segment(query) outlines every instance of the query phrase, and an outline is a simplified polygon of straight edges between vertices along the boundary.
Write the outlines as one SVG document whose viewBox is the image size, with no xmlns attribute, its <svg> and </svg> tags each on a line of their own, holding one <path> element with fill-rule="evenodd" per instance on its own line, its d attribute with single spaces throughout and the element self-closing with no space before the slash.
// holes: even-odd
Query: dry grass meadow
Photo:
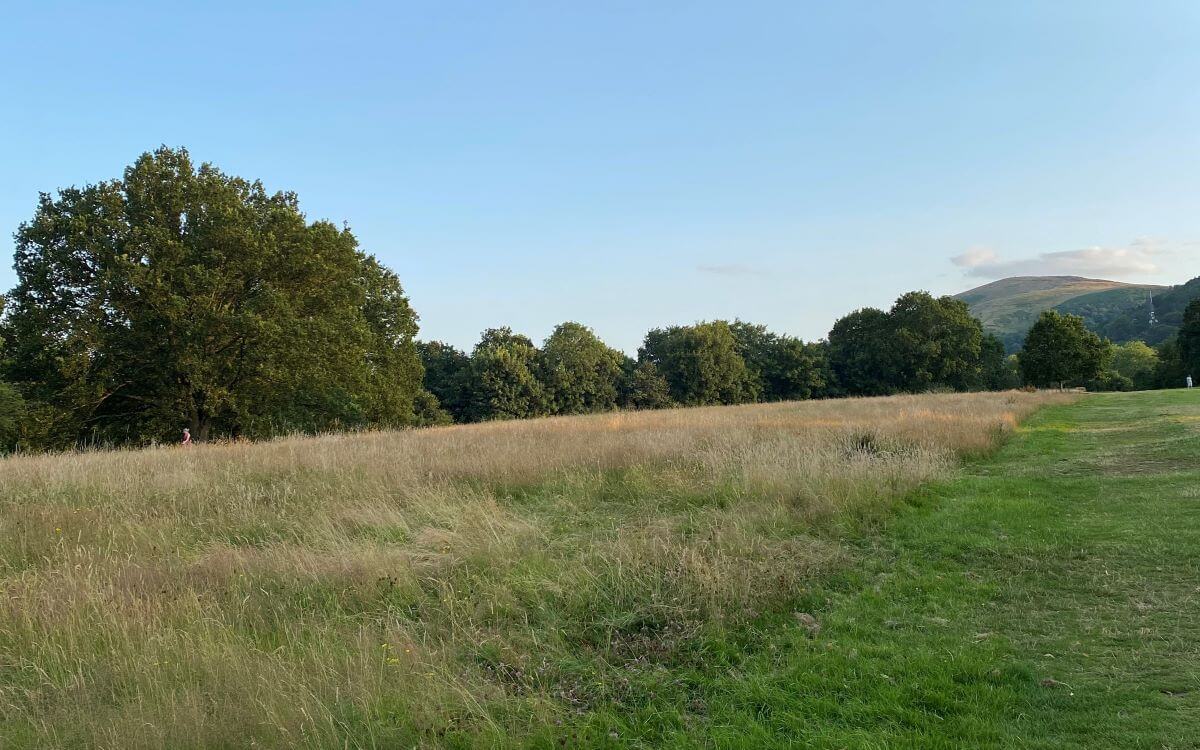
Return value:
<svg viewBox="0 0 1200 750">
<path fill-rule="evenodd" d="M 0 728 L 4 747 L 373 747 L 516 744 L 602 705 L 619 705 L 631 674 L 670 682 L 672 656 L 771 610 L 790 607 L 814 578 L 836 568 L 848 554 L 835 529 L 879 514 L 920 483 L 945 475 L 963 457 L 988 451 L 1030 411 L 1068 395 L 1017 393 L 930 395 L 628 413 L 182 448 L 13 457 L 0 460 Z"/>
</svg>

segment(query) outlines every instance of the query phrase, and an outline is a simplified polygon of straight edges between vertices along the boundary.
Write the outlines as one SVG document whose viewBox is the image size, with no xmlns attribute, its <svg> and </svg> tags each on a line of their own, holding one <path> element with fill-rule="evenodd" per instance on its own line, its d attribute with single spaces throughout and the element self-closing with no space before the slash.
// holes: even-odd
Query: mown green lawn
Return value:
<svg viewBox="0 0 1200 750">
<path fill-rule="evenodd" d="M 1200 391 L 1086 395 L 1076 404 L 1041 411 L 994 457 L 970 464 L 952 481 L 929 487 L 888 520 L 843 534 L 859 552 L 859 562 L 833 580 L 825 579 L 791 612 L 764 616 L 752 627 L 711 639 L 693 638 L 670 663 L 630 664 L 610 706 L 593 707 L 574 723 L 532 731 L 541 746 L 948 748 L 977 747 L 1064 748 L 1200 748 L 1200 462 Z M 804 624 L 800 609 L 814 616 L 820 627 Z"/>
</svg>

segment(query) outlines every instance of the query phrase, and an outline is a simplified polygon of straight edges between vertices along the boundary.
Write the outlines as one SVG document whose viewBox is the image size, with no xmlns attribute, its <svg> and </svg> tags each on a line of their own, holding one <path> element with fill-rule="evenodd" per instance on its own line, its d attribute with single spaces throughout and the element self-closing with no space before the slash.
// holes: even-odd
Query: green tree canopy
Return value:
<svg viewBox="0 0 1200 750">
<path fill-rule="evenodd" d="M 25 413 L 25 402 L 16 389 L 10 384 L 0 381 L 0 453 L 10 451 L 17 446 L 21 436 L 21 426 Z"/>
<path fill-rule="evenodd" d="M 321 221 L 308 223 L 293 193 L 267 193 L 261 184 L 224 174 L 208 163 L 195 168 L 187 151 L 162 148 L 139 158 L 119 179 L 43 195 L 32 219 L 18 228 L 15 263 L 18 279 L 7 320 L 11 350 L 7 376 L 53 415 L 52 433 L 66 443 L 92 438 L 122 442 L 175 437 L 184 425 L 201 441 L 211 434 L 263 434 L 292 429 L 322 429 L 341 424 L 405 424 L 413 422 L 413 400 L 420 387 L 421 369 L 413 344 L 417 320 L 395 276 L 359 250 L 352 232 Z"/>
<path fill-rule="evenodd" d="M 987 390 L 1006 390 L 1019 387 L 1021 383 L 1015 355 L 1007 355 L 1003 341 L 993 334 L 985 334 L 981 340 L 978 383 L 981 388 Z"/>
<path fill-rule="evenodd" d="M 772 333 L 763 325 L 753 324 L 737 320 L 729 326 L 737 342 L 737 349 L 755 381 L 755 387 L 761 399 L 769 401 L 808 399 L 823 392 L 828 385 L 829 373 L 823 347 L 805 343 L 798 338 Z"/>
<path fill-rule="evenodd" d="M 443 409 L 457 422 L 469 420 L 471 405 L 471 360 L 468 355 L 449 344 L 439 341 L 417 342 L 417 348 L 424 370 L 424 386 L 437 399 L 439 406 Z"/>
<path fill-rule="evenodd" d="M 1200 378 L 1200 297 L 1190 302 L 1184 311 L 1180 329 L 1177 337 L 1180 360 L 1186 373 L 1195 378 Z"/>
<path fill-rule="evenodd" d="M 1004 387 L 1006 377 L 1003 346 L 993 337 L 986 337 L 978 320 L 972 317 L 965 302 L 948 297 L 936 298 L 924 291 L 903 294 L 887 312 L 872 308 L 858 310 L 836 321 L 827 342 L 829 362 L 841 390 L 852 395 L 882 395 L 899 392 L 919 392 L 938 387 L 961 389 Z"/>
<path fill-rule="evenodd" d="M 1156 374 L 1159 366 L 1159 353 L 1143 341 L 1131 341 L 1123 344 L 1113 346 L 1108 366 L 1111 371 L 1129 380 L 1131 387 L 1139 390 L 1153 388 Z"/>
<path fill-rule="evenodd" d="M 897 299 L 888 315 L 892 339 L 896 381 L 901 391 L 918 392 L 937 386 L 964 390 L 979 380 L 981 347 L 983 338 L 982 325 L 971 315 L 966 302 L 948 297 L 936 298 L 925 292 L 910 292 Z"/>
<path fill-rule="evenodd" d="M 828 339 L 829 362 L 841 390 L 852 395 L 885 395 L 899 391 L 898 362 L 888 313 L 875 308 L 863 308 L 847 315 L 835 322 Z"/>
<path fill-rule="evenodd" d="M 1181 358 L 1178 336 L 1174 336 L 1155 347 L 1158 358 L 1158 364 L 1155 371 L 1151 387 L 1158 388 L 1175 388 L 1184 387 L 1188 373 Z"/>
<path fill-rule="evenodd" d="M 12 450 L 17 446 L 21 436 L 22 426 L 26 413 L 24 400 L 16 388 L 0 379 L 0 453 Z M 0 294 L 0 373 L 8 370 L 7 349 L 7 337 L 3 323 L 6 298 Z"/>
<path fill-rule="evenodd" d="M 548 413 L 548 402 L 544 386 L 536 376 L 539 354 L 531 340 L 505 327 L 485 330 L 472 353 L 470 373 L 472 385 L 469 415 L 472 420 L 515 419 L 542 416 Z"/>
<path fill-rule="evenodd" d="M 622 402 L 623 407 L 635 409 L 649 409 L 668 408 L 674 405 L 672 399 L 669 385 L 654 363 L 647 360 L 628 366 Z"/>
<path fill-rule="evenodd" d="M 728 323 L 723 321 L 712 321 L 689 326 L 676 326 L 663 329 L 654 329 L 647 334 L 639 353 L 639 360 L 652 362 L 668 383 L 673 401 L 686 405 L 732 404 L 756 400 L 758 385 L 738 350 L 738 343 Z"/>
<path fill-rule="evenodd" d="M 1017 357 L 1024 381 L 1039 387 L 1078 385 L 1099 376 L 1104 366 L 1108 351 L 1108 344 L 1086 328 L 1081 317 L 1061 314 L 1051 309 L 1043 312 L 1027 334 L 1023 348 Z"/>
<path fill-rule="evenodd" d="M 623 354 L 605 345 L 588 327 L 574 322 L 564 322 L 558 326 L 544 342 L 541 350 L 539 374 L 545 388 L 550 410 L 556 414 L 577 414 L 611 410 L 617 407 L 622 375 Z"/>
</svg>

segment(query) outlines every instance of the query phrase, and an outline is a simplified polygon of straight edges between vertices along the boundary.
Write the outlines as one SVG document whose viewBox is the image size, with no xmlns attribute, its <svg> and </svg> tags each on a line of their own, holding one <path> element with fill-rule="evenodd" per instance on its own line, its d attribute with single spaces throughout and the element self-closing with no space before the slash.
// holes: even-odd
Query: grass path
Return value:
<svg viewBox="0 0 1200 750">
<path fill-rule="evenodd" d="M 955 480 L 927 488 L 877 533 L 857 536 L 863 563 L 811 592 L 805 605 L 821 625 L 815 636 L 797 616 L 768 616 L 740 636 L 741 641 L 698 644 L 690 665 L 679 665 L 677 688 L 589 716 L 581 725 L 538 738 L 541 745 L 562 743 L 689 747 L 837 747 L 1200 748 L 1200 461 L 1200 395 L 1176 391 L 1089 396 L 1070 406 L 1049 408 L 1037 415 L 995 457 L 968 465 Z"/>
</svg>

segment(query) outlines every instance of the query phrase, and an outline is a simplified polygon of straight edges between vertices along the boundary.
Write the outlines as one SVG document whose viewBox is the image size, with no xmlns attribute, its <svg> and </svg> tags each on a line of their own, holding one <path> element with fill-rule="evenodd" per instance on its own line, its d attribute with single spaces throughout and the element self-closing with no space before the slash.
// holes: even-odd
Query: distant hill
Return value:
<svg viewBox="0 0 1200 750">
<path fill-rule="evenodd" d="M 1015 277 L 999 280 L 956 295 L 970 306 L 973 314 L 983 322 L 986 330 L 997 335 L 1011 352 L 1019 349 L 1029 328 L 1043 310 L 1054 308 L 1065 313 L 1080 315 L 1090 329 L 1117 342 L 1140 339 L 1152 344 L 1159 343 L 1177 332 L 1183 309 L 1190 300 L 1200 296 L 1200 278 L 1175 287 L 1128 283 L 1071 276 L 1041 276 L 1037 277 Z M 1150 326 L 1149 307 L 1152 294 L 1158 322 Z"/>
</svg>

